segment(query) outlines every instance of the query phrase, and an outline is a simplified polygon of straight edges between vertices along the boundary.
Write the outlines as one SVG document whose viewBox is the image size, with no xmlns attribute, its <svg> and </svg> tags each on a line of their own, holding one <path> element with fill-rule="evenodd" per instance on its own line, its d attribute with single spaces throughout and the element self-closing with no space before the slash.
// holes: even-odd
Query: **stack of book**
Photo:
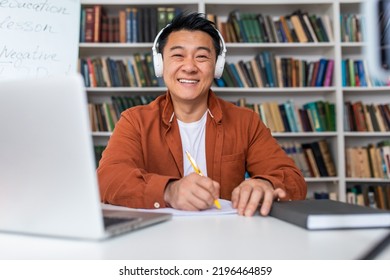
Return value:
<svg viewBox="0 0 390 280">
<path fill-rule="evenodd" d="M 386 104 L 365 104 L 361 101 L 357 101 L 353 103 L 350 101 L 345 101 L 344 106 L 344 127 L 345 131 L 350 131 L 369 132 L 376 131 L 381 132 L 390 131 L 390 103 Z"/>
<path fill-rule="evenodd" d="M 332 154 L 331 156 L 329 145 L 326 140 L 323 140 L 300 144 L 296 142 L 286 142 L 281 144 L 281 147 L 285 150 L 286 154 L 292 158 L 305 177 L 332 177 L 337 176 L 336 168 L 334 162 Z"/>
<path fill-rule="evenodd" d="M 242 12 L 238 10 L 234 10 L 230 12 L 226 21 L 213 14 L 207 14 L 208 18 L 215 23 L 218 28 L 227 42 L 268 43 L 292 43 L 297 42 L 301 43 L 320 42 L 326 42 L 333 41 L 333 31 L 330 19 L 328 15 L 317 16 L 317 15 L 310 15 L 306 12 L 298 10 L 290 14 L 278 16 L 264 15 L 260 13 Z"/>
<path fill-rule="evenodd" d="M 180 10 L 178 7 L 126 7 L 113 14 L 109 14 L 101 5 L 95 5 L 93 6 L 83 6 L 81 12 L 80 35 L 80 42 L 95 43 L 107 42 L 126 43 L 152 42 L 159 31 L 167 25 Z"/>
<path fill-rule="evenodd" d="M 216 79 L 215 82 L 218 87 L 327 87 L 332 86 L 333 82 L 334 59 L 330 59 L 322 58 L 316 61 L 308 61 L 291 57 L 284 57 L 278 56 L 268 51 L 263 51 L 255 56 L 254 58 L 248 61 L 239 60 L 238 62 L 225 64 L 225 68 L 221 79 Z"/>
<path fill-rule="evenodd" d="M 346 147 L 346 176 L 354 178 L 379 178 L 390 179 L 390 141 L 382 141 L 377 144 L 378 145 L 370 144 L 368 146 L 356 147 Z"/>
<path fill-rule="evenodd" d="M 164 86 L 164 82 L 162 78 L 156 78 L 154 71 L 152 57 L 152 53 L 139 54 L 141 53 L 134 53 L 133 56 L 121 59 L 115 59 L 108 57 L 80 58 L 79 61 L 80 72 L 84 78 L 86 88 L 87 87 L 160 87 Z"/>
</svg>

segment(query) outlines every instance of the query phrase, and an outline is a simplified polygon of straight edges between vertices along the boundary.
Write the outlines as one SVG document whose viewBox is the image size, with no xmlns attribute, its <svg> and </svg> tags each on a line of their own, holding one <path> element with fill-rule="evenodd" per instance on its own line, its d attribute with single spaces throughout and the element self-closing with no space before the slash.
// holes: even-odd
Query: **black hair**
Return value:
<svg viewBox="0 0 390 280">
<path fill-rule="evenodd" d="M 167 42 L 168 36 L 173 32 L 182 30 L 195 31 L 202 31 L 208 34 L 212 38 L 214 47 L 215 47 L 217 57 L 221 53 L 221 49 L 220 38 L 215 26 L 213 22 L 205 18 L 205 16 L 203 13 L 193 12 L 182 12 L 175 16 L 172 21 L 163 31 L 160 36 L 158 42 L 158 51 L 162 54 L 165 46 Z"/>
</svg>

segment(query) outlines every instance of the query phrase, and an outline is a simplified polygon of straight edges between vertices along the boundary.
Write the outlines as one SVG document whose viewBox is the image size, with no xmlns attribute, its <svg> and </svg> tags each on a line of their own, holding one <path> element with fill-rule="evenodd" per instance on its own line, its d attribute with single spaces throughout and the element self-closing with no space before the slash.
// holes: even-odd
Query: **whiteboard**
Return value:
<svg viewBox="0 0 390 280">
<path fill-rule="evenodd" d="M 0 0 L 0 80 L 35 78 L 40 78 L 77 72 L 78 50 L 80 18 L 80 0 Z"/>
</svg>

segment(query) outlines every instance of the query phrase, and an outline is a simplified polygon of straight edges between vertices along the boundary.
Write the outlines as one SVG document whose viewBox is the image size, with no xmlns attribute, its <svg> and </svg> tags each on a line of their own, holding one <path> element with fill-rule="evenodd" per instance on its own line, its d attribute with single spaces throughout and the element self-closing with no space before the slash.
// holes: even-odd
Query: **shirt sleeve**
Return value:
<svg viewBox="0 0 390 280">
<path fill-rule="evenodd" d="M 138 124 L 132 120 L 130 115 L 123 114 L 118 122 L 99 163 L 97 171 L 100 193 L 102 202 L 106 203 L 134 208 L 154 208 L 167 207 L 164 198 L 164 190 L 169 181 L 180 178 L 171 177 L 147 172 L 145 166 L 141 141 L 141 135 L 137 126 Z"/>
<path fill-rule="evenodd" d="M 284 151 L 273 136 L 272 136 L 270 131 L 256 115 L 251 121 L 250 134 L 250 138 L 251 140 L 249 144 L 247 162 L 247 170 L 252 178 L 260 178 L 269 181 L 275 189 L 280 188 L 286 191 L 287 195 L 286 199 L 297 200 L 306 198 L 307 186 L 302 173 L 291 158 Z"/>
</svg>

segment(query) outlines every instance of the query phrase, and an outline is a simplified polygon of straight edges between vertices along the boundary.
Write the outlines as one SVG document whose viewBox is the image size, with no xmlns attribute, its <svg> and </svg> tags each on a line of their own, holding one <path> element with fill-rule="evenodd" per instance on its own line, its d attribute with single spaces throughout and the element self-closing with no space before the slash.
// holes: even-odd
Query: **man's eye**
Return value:
<svg viewBox="0 0 390 280">
<path fill-rule="evenodd" d="M 182 57 L 182 55 L 180 54 L 174 54 L 171 56 L 176 57 Z"/>
<path fill-rule="evenodd" d="M 209 56 L 205 55 L 198 55 L 197 58 L 199 61 L 204 61 L 209 59 Z"/>
</svg>

